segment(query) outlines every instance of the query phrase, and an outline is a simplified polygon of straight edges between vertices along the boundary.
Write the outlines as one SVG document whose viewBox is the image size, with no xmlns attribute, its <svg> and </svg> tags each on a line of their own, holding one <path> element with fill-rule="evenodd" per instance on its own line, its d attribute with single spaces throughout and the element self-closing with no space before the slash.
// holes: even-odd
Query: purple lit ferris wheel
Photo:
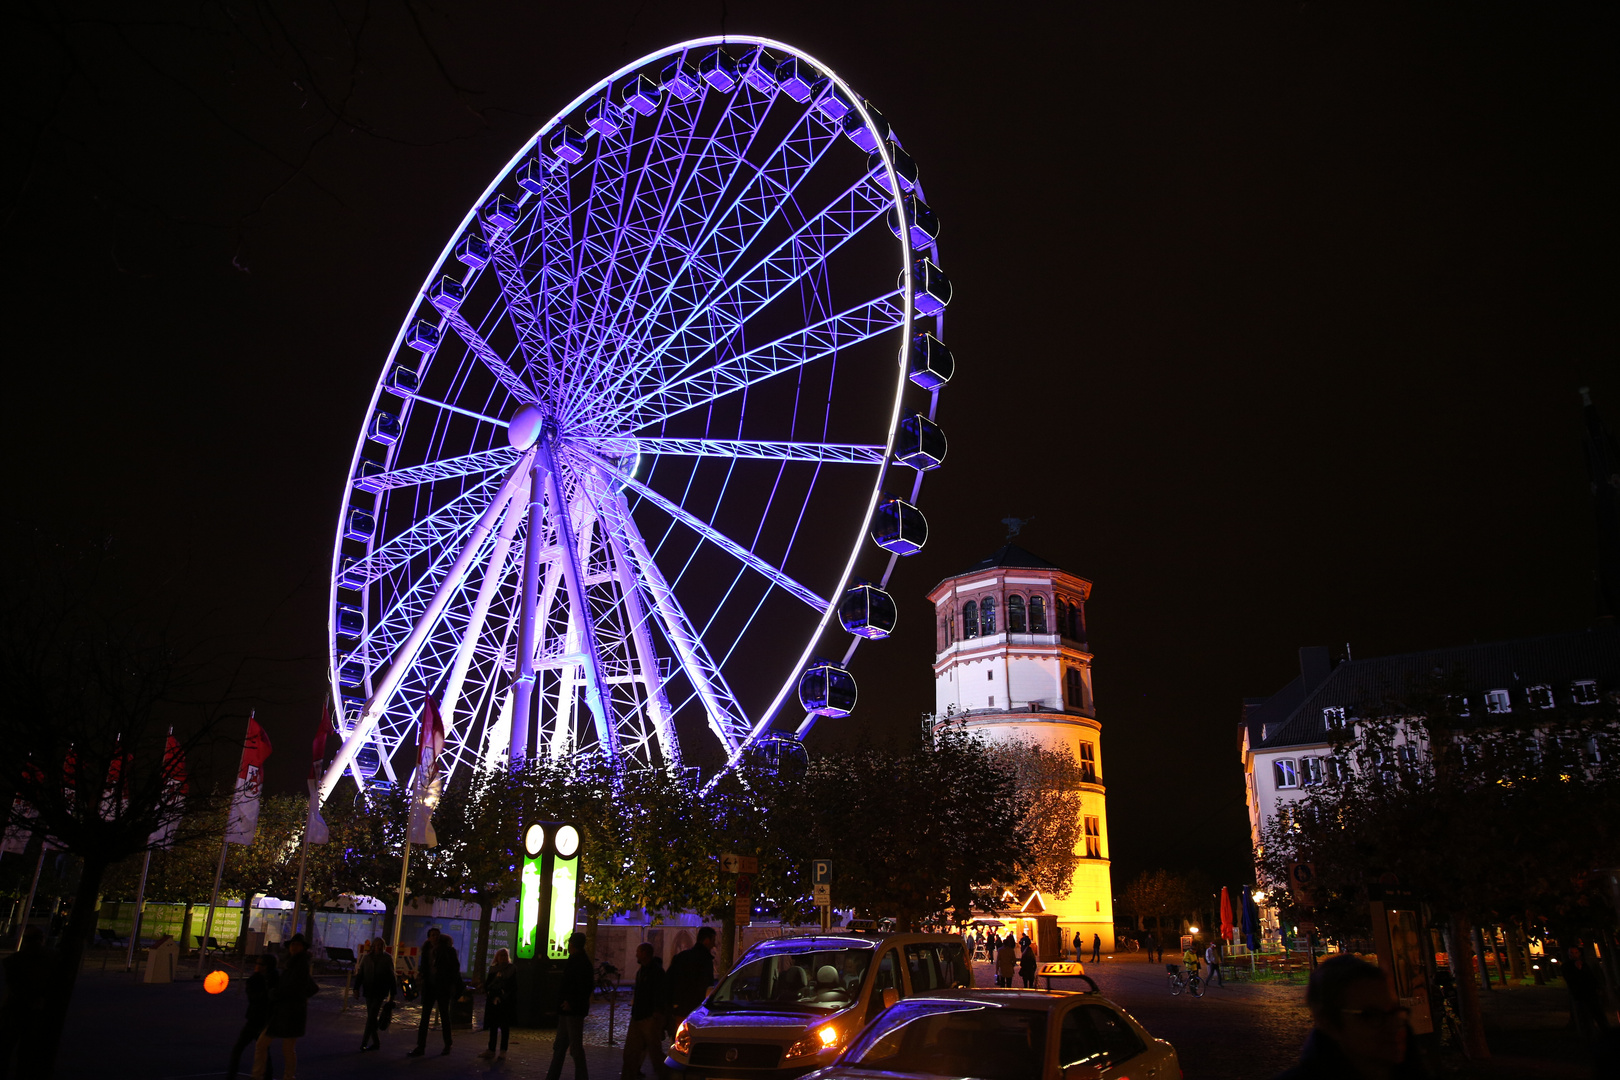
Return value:
<svg viewBox="0 0 1620 1080">
<path fill-rule="evenodd" d="M 954 362 L 940 338 L 951 287 L 938 267 L 937 230 L 912 161 L 880 113 L 836 75 L 798 49 L 762 38 L 692 40 L 643 58 L 591 87 L 546 124 L 480 195 L 427 276 L 384 366 L 353 456 L 333 551 L 329 646 L 344 745 L 322 783 L 323 797 L 348 770 L 362 784 L 406 778 L 425 694 L 440 701 L 450 769 L 592 746 L 627 766 L 722 770 L 804 734 L 818 716 L 847 716 L 856 694 L 847 666 L 856 643 L 894 630 L 896 605 L 883 589 L 898 557 L 920 549 L 927 529 L 916 504 L 923 472 L 941 463 L 946 443 L 932 417 Z"/>
</svg>

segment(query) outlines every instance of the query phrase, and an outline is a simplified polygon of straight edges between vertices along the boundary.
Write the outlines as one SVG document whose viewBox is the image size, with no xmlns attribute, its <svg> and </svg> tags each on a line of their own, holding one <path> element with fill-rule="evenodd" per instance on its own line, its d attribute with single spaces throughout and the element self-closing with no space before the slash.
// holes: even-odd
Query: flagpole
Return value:
<svg viewBox="0 0 1620 1080">
<path fill-rule="evenodd" d="M 204 931 L 199 948 L 199 958 L 196 978 L 201 978 L 205 975 L 204 967 L 208 950 L 208 943 L 211 933 L 211 925 L 218 899 L 229 843 L 229 823 L 222 845 Z"/>
<path fill-rule="evenodd" d="M 295 899 L 293 917 L 294 934 L 299 932 L 299 917 L 306 872 L 309 837 L 309 819 L 306 817 L 306 826 L 301 847 L 300 861 L 295 892 Z"/>
<path fill-rule="evenodd" d="M 42 836 L 40 852 L 26 901 L 22 911 L 14 949 L 20 950 L 31 912 L 42 870 L 47 847 Z"/>
<path fill-rule="evenodd" d="M 126 962 L 126 972 L 132 970 L 136 945 L 138 941 L 144 907 L 144 896 L 153 851 L 149 847 L 145 854 L 136 899 L 136 909 L 133 917 Z"/>
<path fill-rule="evenodd" d="M 407 836 L 404 845 L 402 863 L 402 870 L 396 908 L 396 915 L 393 939 L 393 954 L 397 962 L 400 955 L 400 942 L 402 931 L 402 926 L 411 843 Z"/>
</svg>

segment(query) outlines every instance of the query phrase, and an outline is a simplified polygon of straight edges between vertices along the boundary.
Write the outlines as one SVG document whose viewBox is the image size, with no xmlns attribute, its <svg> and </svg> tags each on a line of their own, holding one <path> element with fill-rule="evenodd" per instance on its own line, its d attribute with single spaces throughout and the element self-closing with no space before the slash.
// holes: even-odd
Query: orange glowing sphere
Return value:
<svg viewBox="0 0 1620 1080">
<path fill-rule="evenodd" d="M 204 988 L 208 994 L 220 994 L 227 989 L 229 982 L 229 975 L 224 970 L 216 970 L 207 975 L 204 981 Z"/>
</svg>

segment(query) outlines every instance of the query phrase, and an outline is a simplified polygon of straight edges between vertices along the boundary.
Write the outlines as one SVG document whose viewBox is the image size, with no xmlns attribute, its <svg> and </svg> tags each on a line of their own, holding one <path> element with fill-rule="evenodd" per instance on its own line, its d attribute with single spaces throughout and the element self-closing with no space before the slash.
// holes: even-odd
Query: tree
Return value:
<svg viewBox="0 0 1620 1080">
<path fill-rule="evenodd" d="M 1163 869 L 1142 872 L 1123 888 L 1121 896 L 1123 906 L 1134 918 L 1138 930 L 1142 929 L 1141 919 L 1154 917 L 1160 933 L 1164 932 L 1164 919 L 1173 915 L 1177 919 L 1199 908 L 1202 892 L 1185 876 Z"/>
<path fill-rule="evenodd" d="M 1011 771 L 1025 808 L 1023 824 L 1030 843 L 1027 854 L 1017 862 L 1011 879 L 998 883 L 998 892 L 1007 887 L 1022 894 L 1037 889 L 1048 896 L 1063 900 L 1071 890 L 1074 872 L 1081 858 L 1078 849 L 1082 839 L 1083 777 L 1079 762 L 1067 750 L 1054 750 L 1026 741 L 992 750 L 1001 767 Z"/>
<path fill-rule="evenodd" d="M 1315 920 L 1339 934 L 1365 929 L 1367 884 L 1393 879 L 1443 914 L 1447 946 L 1459 990 L 1464 1031 L 1473 1055 L 1488 1055 L 1474 974 L 1473 924 L 1482 917 L 1531 910 L 1546 918 L 1578 919 L 1583 908 L 1614 920 L 1590 871 L 1620 863 L 1620 767 L 1613 748 L 1620 747 L 1620 713 L 1614 702 L 1472 716 L 1459 692 L 1460 673 L 1441 673 L 1386 702 L 1371 703 L 1335 746 L 1330 782 L 1312 787 L 1265 825 L 1259 866 L 1262 877 L 1289 916 L 1300 916 L 1286 887 L 1289 863 L 1312 862 L 1317 873 Z"/>
<path fill-rule="evenodd" d="M 526 795 L 526 775 L 502 769 L 462 769 L 447 784 L 433 819 L 438 846 L 422 853 L 423 880 L 420 891 L 429 896 L 458 899 L 480 907 L 478 935 L 472 971 L 480 981 L 483 976 L 493 909 L 518 895 L 520 855 L 518 849 L 520 826 Z"/>
</svg>

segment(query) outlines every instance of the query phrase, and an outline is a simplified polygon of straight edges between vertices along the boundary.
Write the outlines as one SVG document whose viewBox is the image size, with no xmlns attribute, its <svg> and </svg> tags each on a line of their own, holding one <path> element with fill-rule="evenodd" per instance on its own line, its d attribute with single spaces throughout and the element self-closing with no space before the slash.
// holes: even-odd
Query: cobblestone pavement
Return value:
<svg viewBox="0 0 1620 1080">
<path fill-rule="evenodd" d="M 122 1080 L 201 1080 L 225 1075 L 227 1053 L 241 1024 L 246 998 L 237 979 L 223 995 L 208 996 L 196 980 L 149 986 L 128 975 L 89 967 L 80 977 L 57 1075 L 71 1078 L 116 1075 Z M 1188 1080 L 1268 1080 L 1293 1063 L 1309 1026 L 1303 986 L 1231 982 L 1198 998 L 1168 995 L 1163 965 L 1149 963 L 1138 954 L 1086 965 L 1105 995 L 1134 1015 L 1151 1033 L 1174 1044 Z M 340 986 L 323 979 L 323 991 L 310 1002 L 308 1035 L 299 1042 L 299 1076 L 304 1079 L 389 1077 L 401 1080 L 539 1080 L 551 1062 L 552 1032 L 514 1030 L 506 1062 L 498 1064 L 477 1059 L 488 1039 L 482 1031 L 455 1031 L 452 1055 L 437 1057 L 443 1039 L 432 1031 L 427 1058 L 405 1058 L 414 1041 L 418 1011 L 413 1005 L 400 1009 L 379 1053 L 357 1053 L 365 1012 L 352 1003 L 344 1010 Z M 1484 996 L 1495 1059 L 1484 1063 L 1447 1062 L 1446 1080 L 1497 1077 L 1575 1078 L 1593 1076 L 1582 1047 L 1568 1028 L 1566 998 L 1561 987 L 1523 987 Z M 594 1080 L 613 1080 L 619 1075 L 629 994 L 625 992 L 613 1010 L 615 1047 L 607 1045 L 609 1007 L 597 1002 L 586 1026 L 587 1061 Z M 976 964 L 976 983 L 994 985 L 989 964 Z M 251 1051 L 243 1057 L 244 1079 L 251 1067 Z M 277 1049 L 274 1076 L 283 1077 Z M 562 1077 L 574 1077 L 570 1062 Z"/>
</svg>

